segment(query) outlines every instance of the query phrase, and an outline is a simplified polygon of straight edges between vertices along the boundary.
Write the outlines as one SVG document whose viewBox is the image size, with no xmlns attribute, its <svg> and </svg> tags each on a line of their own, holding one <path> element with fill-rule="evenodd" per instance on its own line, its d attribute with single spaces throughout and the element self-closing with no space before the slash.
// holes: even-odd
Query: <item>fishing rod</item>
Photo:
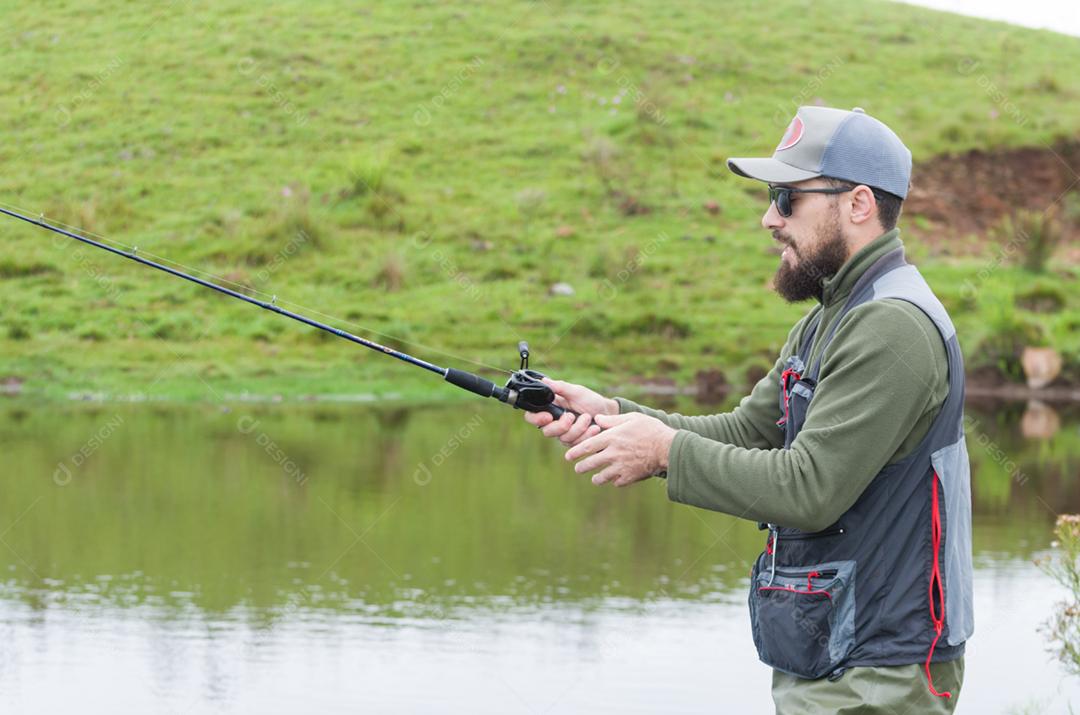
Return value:
<svg viewBox="0 0 1080 715">
<path fill-rule="evenodd" d="M 554 403 L 554 391 L 541 381 L 545 376 L 539 372 L 528 368 L 529 350 L 527 342 L 523 340 L 518 343 L 520 366 L 502 387 L 478 375 L 459 369 L 440 366 L 278 306 L 275 295 L 269 303 L 140 256 L 136 246 L 130 251 L 122 250 L 68 230 L 47 223 L 43 217 L 35 218 L 1 207 L 1 213 L 144 265 L 167 273 L 329 333 L 442 376 L 446 382 L 483 397 L 496 399 L 515 408 L 530 412 L 547 412 L 557 419 L 567 411 Z"/>
</svg>

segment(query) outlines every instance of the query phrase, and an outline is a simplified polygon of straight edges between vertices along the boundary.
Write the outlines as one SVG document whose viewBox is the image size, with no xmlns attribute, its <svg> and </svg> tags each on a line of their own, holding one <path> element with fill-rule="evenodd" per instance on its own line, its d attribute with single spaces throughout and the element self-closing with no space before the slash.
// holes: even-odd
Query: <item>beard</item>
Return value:
<svg viewBox="0 0 1080 715">
<path fill-rule="evenodd" d="M 778 294 L 788 302 L 798 302 L 812 298 L 822 299 L 824 281 L 836 275 L 847 259 L 847 247 L 841 235 L 839 225 L 838 212 L 834 212 L 816 231 L 816 249 L 812 252 L 801 253 L 787 235 L 774 231 L 772 236 L 791 249 L 796 259 L 794 266 L 782 259 L 774 278 L 774 287 Z"/>
</svg>

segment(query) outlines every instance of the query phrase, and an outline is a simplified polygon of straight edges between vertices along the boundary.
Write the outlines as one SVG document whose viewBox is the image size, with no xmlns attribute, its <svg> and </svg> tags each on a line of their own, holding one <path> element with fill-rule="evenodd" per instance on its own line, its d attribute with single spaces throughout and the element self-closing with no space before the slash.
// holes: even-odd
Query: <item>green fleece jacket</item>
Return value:
<svg viewBox="0 0 1080 715">
<path fill-rule="evenodd" d="M 648 408 L 619 397 L 620 412 L 639 411 L 657 418 L 678 430 L 668 454 L 667 489 L 670 500 L 754 520 L 815 532 L 828 527 L 849 509 L 883 467 L 909 454 L 925 435 L 948 393 L 947 357 L 943 340 L 932 321 L 915 305 L 895 298 L 869 301 L 844 316 L 824 357 L 811 410 L 791 449 L 783 449 L 783 430 L 775 424 L 781 416 L 779 404 L 780 376 L 787 358 L 796 351 L 804 328 L 819 311 L 823 317 L 814 339 L 809 364 L 814 364 L 858 277 L 880 257 L 901 245 L 898 228 L 883 234 L 852 256 L 835 276 L 825 282 L 822 300 L 794 326 L 772 370 L 731 413 L 691 417 Z"/>
</svg>

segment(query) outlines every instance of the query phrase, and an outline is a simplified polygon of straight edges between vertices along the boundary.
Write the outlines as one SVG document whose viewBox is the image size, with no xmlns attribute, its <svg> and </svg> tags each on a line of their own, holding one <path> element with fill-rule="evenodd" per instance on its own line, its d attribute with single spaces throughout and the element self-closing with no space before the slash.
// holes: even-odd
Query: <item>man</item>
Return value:
<svg viewBox="0 0 1080 715">
<path fill-rule="evenodd" d="M 816 300 L 816 304 L 792 329 L 773 369 L 731 413 L 690 417 L 649 409 L 622 398 L 609 399 L 579 385 L 551 380 L 559 404 L 580 415 L 527 414 L 525 419 L 565 444 L 578 472 L 596 471 L 592 483 L 625 486 L 653 476 L 666 477 L 669 499 L 757 521 L 767 531 L 765 548 L 752 567 L 749 599 L 753 637 L 761 660 L 774 668 L 772 692 L 778 713 L 910 713 L 953 712 L 962 682 L 964 646 L 973 631 L 970 484 L 962 424 L 964 377 L 962 360 L 951 320 L 913 265 L 906 263 L 896 221 L 909 186 L 912 154 L 887 126 L 862 111 L 801 106 L 771 158 L 729 159 L 735 174 L 768 183 L 770 202 L 761 224 L 784 247 L 775 279 L 775 290 L 788 301 Z"/>
</svg>

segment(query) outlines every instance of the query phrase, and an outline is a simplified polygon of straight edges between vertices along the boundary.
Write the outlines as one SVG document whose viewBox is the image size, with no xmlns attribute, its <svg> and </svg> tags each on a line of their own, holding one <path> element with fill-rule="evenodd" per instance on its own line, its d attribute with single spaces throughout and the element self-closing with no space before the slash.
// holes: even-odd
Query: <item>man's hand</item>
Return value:
<svg viewBox="0 0 1080 715">
<path fill-rule="evenodd" d="M 575 472 L 582 473 L 599 469 L 598 473 L 592 476 L 592 483 L 598 486 L 612 481 L 615 486 L 622 487 L 647 478 L 667 468 L 670 447 L 677 431 L 655 418 L 638 413 L 611 416 L 601 415 L 596 417 L 596 422 L 604 431 L 588 437 L 567 451 L 566 460 L 580 460 L 575 466 Z"/>
<path fill-rule="evenodd" d="M 524 417 L 527 422 L 541 428 L 544 436 L 558 438 L 564 445 L 571 446 L 600 432 L 600 427 L 593 423 L 593 417 L 599 415 L 617 415 L 619 411 L 618 404 L 613 400 L 605 397 L 581 385 L 546 378 L 542 381 L 556 393 L 555 404 L 578 414 L 577 420 L 569 411 L 556 421 L 549 413 L 536 413 L 526 412 Z"/>
</svg>

